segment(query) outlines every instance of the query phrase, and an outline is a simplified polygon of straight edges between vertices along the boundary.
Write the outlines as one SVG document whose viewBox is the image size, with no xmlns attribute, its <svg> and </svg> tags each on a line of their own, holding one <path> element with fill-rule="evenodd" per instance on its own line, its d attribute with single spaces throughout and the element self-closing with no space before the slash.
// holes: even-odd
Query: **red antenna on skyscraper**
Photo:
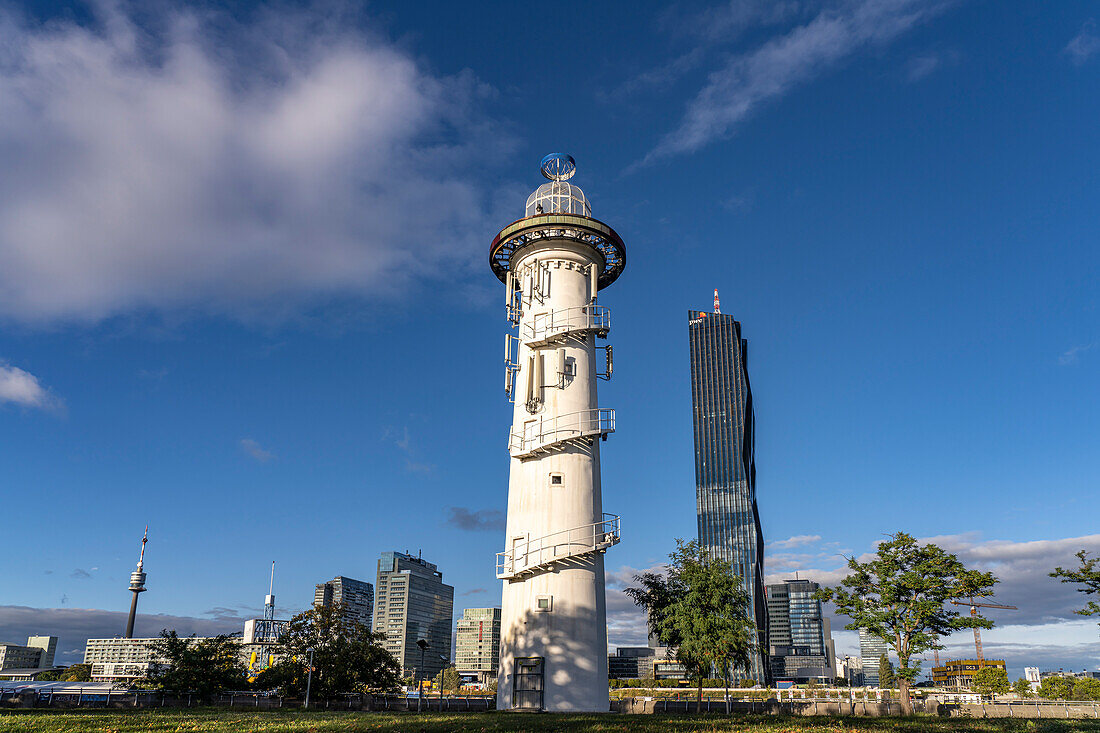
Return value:
<svg viewBox="0 0 1100 733">
<path fill-rule="evenodd" d="M 717 315 L 721 313 L 720 308 L 719 294 L 716 288 L 714 291 L 714 311 Z"/>
</svg>

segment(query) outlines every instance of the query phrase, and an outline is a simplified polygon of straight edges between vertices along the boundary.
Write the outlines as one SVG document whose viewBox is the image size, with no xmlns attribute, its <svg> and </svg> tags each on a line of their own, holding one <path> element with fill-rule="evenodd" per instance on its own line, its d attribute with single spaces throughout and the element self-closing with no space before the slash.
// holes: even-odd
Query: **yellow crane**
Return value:
<svg viewBox="0 0 1100 733">
<path fill-rule="evenodd" d="M 962 601 L 952 600 L 951 603 L 955 605 L 970 606 L 970 615 L 975 618 L 978 614 L 977 608 L 992 608 L 1014 610 L 1018 610 L 1016 606 L 988 603 L 982 603 L 976 602 L 972 596 L 968 601 Z M 984 661 L 980 630 L 976 625 L 973 629 L 975 642 L 976 656 L 979 663 Z M 937 655 L 936 653 L 938 663 L 938 652 Z"/>
</svg>

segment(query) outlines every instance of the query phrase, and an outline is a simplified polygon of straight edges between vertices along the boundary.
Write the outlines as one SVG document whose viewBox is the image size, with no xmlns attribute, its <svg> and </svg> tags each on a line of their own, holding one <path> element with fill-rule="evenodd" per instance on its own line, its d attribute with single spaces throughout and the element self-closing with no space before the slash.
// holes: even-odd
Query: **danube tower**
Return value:
<svg viewBox="0 0 1100 733">
<path fill-rule="evenodd" d="M 596 340 L 607 336 L 611 323 L 607 308 L 597 305 L 597 292 L 617 280 L 625 265 L 625 243 L 611 228 L 592 217 L 589 202 L 581 190 L 567 181 L 576 170 L 569 155 L 551 154 L 542 159 L 542 173 L 549 180 L 528 197 L 525 216 L 504 228 L 491 242 L 489 258 L 493 271 L 506 286 L 507 313 L 513 329 L 505 338 L 505 390 L 514 407 L 508 447 L 511 456 L 505 550 L 497 554 L 496 574 L 503 582 L 501 645 L 496 708 L 608 712 L 608 683 L 605 590 L 603 552 L 619 541 L 619 516 L 602 513 L 600 444 L 615 428 L 614 411 L 597 407 L 597 381 L 612 377 L 611 346 L 596 346 Z"/>
</svg>

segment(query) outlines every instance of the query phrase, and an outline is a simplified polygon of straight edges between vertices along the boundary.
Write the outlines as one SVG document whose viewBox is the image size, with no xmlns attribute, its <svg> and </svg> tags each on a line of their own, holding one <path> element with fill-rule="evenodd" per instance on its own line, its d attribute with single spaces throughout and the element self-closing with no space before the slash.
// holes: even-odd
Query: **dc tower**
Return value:
<svg viewBox="0 0 1100 733">
<path fill-rule="evenodd" d="M 132 593 L 132 599 L 126 629 L 125 638 L 133 638 L 133 631 L 135 623 L 137 606 L 139 594 L 147 590 L 144 586 L 146 579 L 146 574 L 143 570 L 143 562 L 145 547 L 147 543 L 147 533 L 148 527 L 146 526 L 139 558 L 135 571 L 131 573 L 129 589 Z"/>
<path fill-rule="evenodd" d="M 597 303 L 597 293 L 613 283 L 625 269 L 626 247 L 616 231 L 592 217 L 591 207 L 582 190 L 568 182 L 575 172 L 574 159 L 558 152 L 542 159 L 541 172 L 549 180 L 528 197 L 525 216 L 504 228 L 491 242 L 489 260 L 494 273 L 506 286 L 506 309 L 512 330 L 505 338 L 505 390 L 514 407 L 509 441 L 510 469 L 505 551 L 497 553 L 496 574 L 503 582 L 501 644 L 497 694 L 497 709 L 538 709 L 552 711 L 608 712 L 608 661 L 607 657 L 604 552 L 620 540 L 619 516 L 602 512 L 600 446 L 615 429 L 615 411 L 597 406 L 597 380 L 612 378 L 612 348 L 596 342 L 607 337 L 610 327 L 609 310 Z"/>
</svg>

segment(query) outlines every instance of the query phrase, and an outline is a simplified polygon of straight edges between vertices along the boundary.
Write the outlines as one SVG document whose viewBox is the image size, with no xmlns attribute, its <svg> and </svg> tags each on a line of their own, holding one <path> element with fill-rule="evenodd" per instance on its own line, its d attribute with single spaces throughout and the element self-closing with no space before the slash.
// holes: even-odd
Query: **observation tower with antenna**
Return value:
<svg viewBox="0 0 1100 733">
<path fill-rule="evenodd" d="M 145 546 L 147 542 L 148 526 L 146 526 L 142 541 L 142 545 L 138 563 L 135 571 L 131 573 L 129 589 L 132 593 L 132 600 L 127 623 L 125 638 L 133 638 L 133 631 L 135 623 L 137 606 L 139 594 L 147 590 L 144 586 L 146 578 L 146 574 L 143 570 L 143 562 Z"/>
<path fill-rule="evenodd" d="M 506 287 L 506 311 L 513 330 L 505 338 L 505 391 L 515 408 L 508 443 L 510 470 L 505 549 L 497 554 L 496 576 L 503 581 L 500 661 L 496 708 L 607 712 L 609 707 L 604 562 L 603 553 L 620 540 L 620 517 L 602 512 L 600 446 L 615 429 L 615 411 L 597 406 L 597 382 L 612 378 L 612 348 L 595 343 L 609 334 L 609 309 L 596 303 L 598 292 L 615 282 L 625 267 L 625 244 L 613 229 L 592 217 L 591 207 L 582 190 L 568 182 L 575 172 L 575 161 L 568 155 L 553 152 L 541 161 L 542 174 L 549 180 L 527 198 L 525 216 L 504 228 L 492 241 L 488 257 L 493 271 Z"/>
</svg>

